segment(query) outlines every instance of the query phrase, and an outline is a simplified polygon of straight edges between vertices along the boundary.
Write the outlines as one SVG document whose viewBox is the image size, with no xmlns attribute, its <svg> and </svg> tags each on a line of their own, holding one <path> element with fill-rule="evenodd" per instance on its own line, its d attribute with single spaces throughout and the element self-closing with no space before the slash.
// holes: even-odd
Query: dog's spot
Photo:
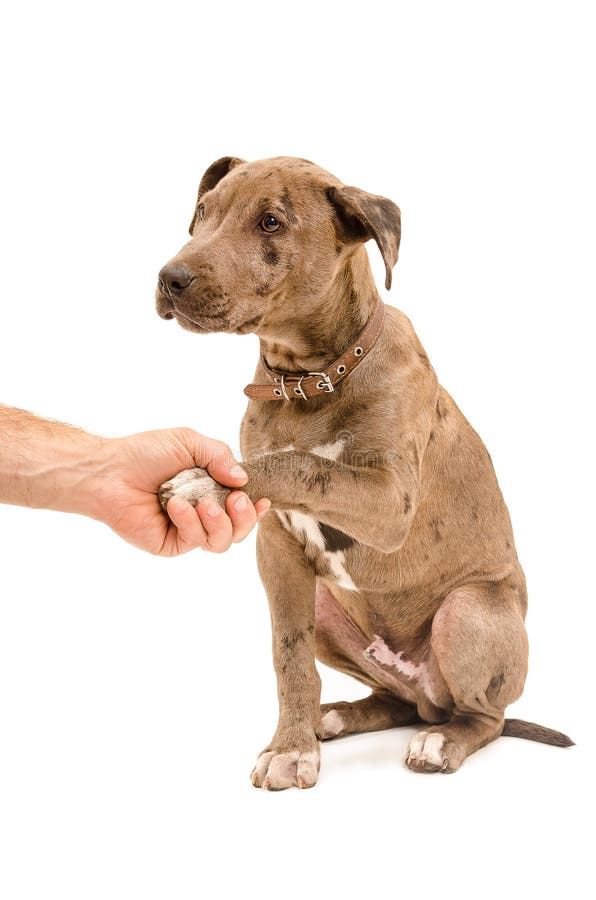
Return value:
<svg viewBox="0 0 596 900">
<path fill-rule="evenodd" d="M 262 254 L 264 259 L 266 263 L 273 266 L 278 264 L 279 260 L 279 256 L 278 252 L 274 246 L 269 243 L 265 243 L 262 249 Z"/>
<path fill-rule="evenodd" d="M 435 437 L 435 433 L 434 430 L 431 430 L 429 436 L 429 442 L 434 441 Z"/>
<path fill-rule="evenodd" d="M 433 530 L 434 538 L 436 543 L 439 543 L 442 539 L 443 536 L 440 527 L 441 522 L 437 519 L 433 519 L 431 522 L 431 526 Z"/>
<path fill-rule="evenodd" d="M 313 472 L 307 473 L 299 472 L 298 476 L 308 491 L 312 491 L 318 489 L 321 495 L 325 496 L 329 488 L 331 475 L 328 471 L 318 472 Z"/>
<path fill-rule="evenodd" d="M 293 651 L 298 643 L 305 640 L 305 636 L 303 632 L 296 632 L 291 635 L 283 635 L 280 641 L 281 646 L 285 651 L 289 652 Z"/>
<path fill-rule="evenodd" d="M 327 552 L 335 552 L 339 550 L 345 550 L 352 546 L 354 542 L 353 538 L 341 531 L 319 521 L 318 526 L 324 539 Z"/>
<path fill-rule="evenodd" d="M 404 652 L 395 653 L 391 651 L 382 637 L 376 635 L 374 641 L 365 649 L 364 654 L 367 658 L 381 665 L 394 668 L 401 674 L 410 679 L 418 680 L 424 669 L 424 667 L 404 658 Z"/>
<path fill-rule="evenodd" d="M 492 677 L 486 691 L 486 696 L 490 703 L 495 703 L 501 690 L 505 681 L 505 676 L 504 672 L 499 672 Z"/>
<path fill-rule="evenodd" d="M 442 420 L 447 416 L 448 412 L 447 408 L 441 396 L 439 396 L 436 403 L 436 411 L 439 419 Z"/>
<path fill-rule="evenodd" d="M 412 507 L 410 495 L 406 492 L 404 495 L 404 514 L 407 515 L 410 511 Z"/>
<path fill-rule="evenodd" d="M 423 659 L 418 663 L 406 658 L 403 651 L 393 652 L 382 637 L 375 633 L 375 639 L 363 652 L 364 657 L 369 661 L 383 667 L 384 671 L 396 675 L 398 680 L 406 684 L 411 688 L 418 687 L 426 698 L 433 704 L 437 703 L 436 686 Z"/>
<path fill-rule="evenodd" d="M 244 329 L 249 329 L 257 325 L 260 321 L 263 316 L 260 315 L 248 320 L 238 327 Z"/>
<path fill-rule="evenodd" d="M 295 214 L 294 208 L 288 193 L 285 189 L 283 193 L 282 192 L 281 202 L 289 222 L 295 224 L 298 220 Z"/>
</svg>

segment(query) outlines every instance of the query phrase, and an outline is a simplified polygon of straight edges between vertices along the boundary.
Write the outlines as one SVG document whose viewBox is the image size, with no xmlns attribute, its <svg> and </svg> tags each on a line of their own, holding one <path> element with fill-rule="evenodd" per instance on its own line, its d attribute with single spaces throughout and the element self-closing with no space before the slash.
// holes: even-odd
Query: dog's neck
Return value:
<svg viewBox="0 0 596 900">
<path fill-rule="evenodd" d="M 311 306 L 303 318 L 299 316 L 277 320 L 277 316 L 266 317 L 258 331 L 262 355 L 271 367 L 288 372 L 319 371 L 336 359 L 357 337 L 376 308 L 379 297 L 365 249 L 363 245 L 346 260 L 330 287 L 321 297 L 314 313 Z"/>
</svg>

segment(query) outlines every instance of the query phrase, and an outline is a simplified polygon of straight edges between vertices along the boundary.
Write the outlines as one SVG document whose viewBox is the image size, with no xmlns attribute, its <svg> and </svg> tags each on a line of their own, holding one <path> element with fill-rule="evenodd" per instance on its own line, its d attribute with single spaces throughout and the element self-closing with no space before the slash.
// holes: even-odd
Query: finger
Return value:
<svg viewBox="0 0 596 900">
<path fill-rule="evenodd" d="M 233 527 L 233 542 L 241 542 L 249 533 L 256 524 L 257 520 L 257 514 L 253 505 L 245 492 L 237 491 L 230 494 L 226 501 L 226 508 Z"/>
<path fill-rule="evenodd" d="M 231 450 L 227 446 L 221 453 L 213 457 L 204 467 L 215 480 L 224 485 L 232 487 L 237 487 L 245 484 L 248 479 L 248 475 L 239 463 L 234 458 Z"/>
<path fill-rule="evenodd" d="M 186 445 L 192 454 L 196 465 L 206 469 L 213 478 L 220 483 L 233 487 L 237 487 L 245 483 L 248 477 L 242 466 L 238 463 L 228 445 L 195 432 L 185 432 L 184 437 Z"/>
<path fill-rule="evenodd" d="M 178 552 L 185 552 L 200 547 L 207 547 L 207 535 L 196 510 L 183 497 L 175 496 L 170 498 L 167 504 L 167 514 L 177 530 L 177 537 Z"/>
<path fill-rule="evenodd" d="M 226 513 L 214 499 L 204 498 L 197 507 L 198 514 L 207 537 L 206 549 L 216 553 L 221 553 L 228 549 L 232 543 L 233 533 L 232 523 Z"/>
<path fill-rule="evenodd" d="M 271 507 L 271 501 L 266 498 L 262 498 L 255 503 L 255 508 L 257 515 L 257 520 L 260 522 L 270 509 Z"/>
</svg>

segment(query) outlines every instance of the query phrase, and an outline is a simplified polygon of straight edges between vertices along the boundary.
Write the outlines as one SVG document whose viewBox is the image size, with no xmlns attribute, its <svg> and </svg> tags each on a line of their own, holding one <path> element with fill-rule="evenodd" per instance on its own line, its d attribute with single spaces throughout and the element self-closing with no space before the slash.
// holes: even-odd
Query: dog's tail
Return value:
<svg viewBox="0 0 596 900">
<path fill-rule="evenodd" d="M 504 728 L 501 735 L 531 740 L 560 747 L 565 747 L 574 746 L 575 742 L 571 740 L 568 736 L 558 731 L 533 723 L 518 719 L 505 719 Z"/>
</svg>

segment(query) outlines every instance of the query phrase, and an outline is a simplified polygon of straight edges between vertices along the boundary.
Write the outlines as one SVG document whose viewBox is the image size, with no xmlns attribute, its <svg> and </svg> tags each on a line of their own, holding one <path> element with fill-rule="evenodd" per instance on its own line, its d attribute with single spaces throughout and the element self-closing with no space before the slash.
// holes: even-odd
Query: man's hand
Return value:
<svg viewBox="0 0 596 900">
<path fill-rule="evenodd" d="M 157 495 L 160 485 L 184 468 L 205 467 L 215 480 L 233 489 L 239 489 L 248 479 L 226 445 L 184 428 L 148 432 L 117 439 L 104 439 L 68 425 L 43 419 L 24 411 L 0 405 L 0 502 L 79 513 L 101 520 L 127 541 L 153 554 L 172 556 L 199 547 L 220 553 L 245 537 L 270 506 L 268 499 L 261 499 L 253 505 L 243 491 L 233 490 L 227 498 L 225 511 L 209 500 L 202 501 L 196 509 L 180 498 L 172 497 L 167 507 L 168 517 L 162 511 Z"/>
<path fill-rule="evenodd" d="M 105 462 L 99 474 L 99 505 L 93 516 L 104 521 L 119 535 L 134 545 L 153 553 L 166 556 L 177 555 L 198 547 L 222 553 L 234 542 L 242 541 L 271 505 L 267 499 L 261 499 L 254 506 L 243 491 L 233 490 L 227 498 L 225 512 L 215 500 L 201 500 L 196 509 L 181 497 L 172 497 L 167 504 L 168 521 L 155 494 L 159 485 L 180 470 L 196 466 L 205 468 L 216 481 L 232 488 L 239 488 L 248 479 L 227 445 L 203 436 L 189 429 L 180 428 L 167 431 L 153 431 L 105 442 Z"/>
</svg>

